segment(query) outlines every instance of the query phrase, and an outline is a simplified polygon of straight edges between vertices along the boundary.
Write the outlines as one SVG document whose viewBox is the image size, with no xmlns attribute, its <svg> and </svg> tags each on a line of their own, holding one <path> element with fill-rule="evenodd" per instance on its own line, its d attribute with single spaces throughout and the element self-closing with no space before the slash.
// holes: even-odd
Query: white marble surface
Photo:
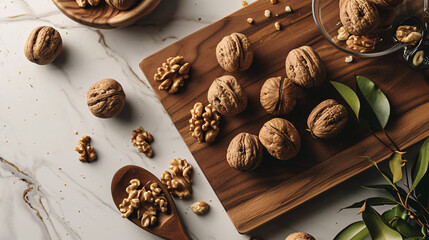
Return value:
<svg viewBox="0 0 429 240">
<path fill-rule="evenodd" d="M 178 157 L 187 159 L 195 168 L 193 196 L 190 200 L 176 200 L 178 209 L 186 227 L 193 239 L 247 239 L 250 235 L 239 235 L 216 196 L 137 65 L 143 58 L 201 28 L 240 8 L 240 0 L 164 0 L 155 12 L 134 26 L 117 30 L 99 30 L 86 27 L 67 18 L 48 0 L 0 0 L 0 158 L 0 239 L 145 239 L 158 239 L 120 216 L 111 198 L 110 189 L 111 179 L 116 170 L 125 165 L 135 164 L 148 169 L 158 176 L 167 168 L 170 159 Z M 361 189 L 360 184 L 383 182 L 374 170 L 369 170 L 257 230 L 250 234 L 265 239 L 284 239 L 287 234 L 294 231 L 307 231 L 320 240 L 330 239 L 346 225 L 359 218 L 354 211 L 337 212 L 342 206 L 369 196 L 373 191 Z M 104 78 L 114 78 L 122 84 L 127 95 L 127 103 L 124 111 L 118 118 L 105 120 L 94 117 L 86 107 L 86 92 L 91 83 Z M 58 29 L 62 36 L 64 48 L 59 58 L 51 65 L 39 66 L 27 61 L 23 53 L 24 43 L 31 29 L 40 25 L 49 25 Z M 130 132 L 139 125 L 152 132 L 156 139 L 153 146 L 157 154 L 152 160 L 137 152 L 130 142 Z M 98 161 L 88 164 L 79 162 L 74 148 L 81 135 L 91 136 L 98 155 Z M 189 209 L 189 205 L 198 199 L 209 202 L 212 208 L 208 215 L 202 217 L 194 215 Z"/>
</svg>

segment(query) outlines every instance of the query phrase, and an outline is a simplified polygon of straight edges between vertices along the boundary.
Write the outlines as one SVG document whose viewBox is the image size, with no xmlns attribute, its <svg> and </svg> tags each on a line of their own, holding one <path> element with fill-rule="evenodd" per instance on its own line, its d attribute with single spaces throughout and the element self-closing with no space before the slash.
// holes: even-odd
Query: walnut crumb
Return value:
<svg viewBox="0 0 429 240">
<path fill-rule="evenodd" d="M 351 63 L 353 60 L 353 56 L 349 55 L 351 56 L 347 56 L 345 59 L 346 64 L 347 63 Z"/>
<path fill-rule="evenodd" d="M 279 22 L 275 22 L 274 25 L 277 31 L 278 29 L 278 31 L 281 30 L 281 26 Z"/>
<path fill-rule="evenodd" d="M 247 18 L 247 22 L 250 24 L 253 24 L 254 23 L 254 19 L 252 18 Z"/>
<path fill-rule="evenodd" d="M 244 7 L 248 5 L 249 4 L 245 1 L 241 1 L 241 5 Z"/>
<path fill-rule="evenodd" d="M 286 6 L 285 9 L 286 12 L 291 13 L 292 11 L 292 10 L 290 6 Z"/>
<path fill-rule="evenodd" d="M 271 16 L 271 11 L 269 10 L 265 10 L 264 12 L 264 16 L 268 18 L 272 17 Z"/>
<path fill-rule="evenodd" d="M 270 0 L 270 2 L 274 5 L 278 3 L 278 0 Z"/>
</svg>

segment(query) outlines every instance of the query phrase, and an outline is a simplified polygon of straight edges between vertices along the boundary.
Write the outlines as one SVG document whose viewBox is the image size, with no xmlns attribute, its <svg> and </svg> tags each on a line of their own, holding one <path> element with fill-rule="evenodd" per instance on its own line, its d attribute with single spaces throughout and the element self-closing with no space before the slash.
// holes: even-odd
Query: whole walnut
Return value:
<svg viewBox="0 0 429 240">
<path fill-rule="evenodd" d="M 104 79 L 95 83 L 88 89 L 87 96 L 87 103 L 90 110 L 95 116 L 102 118 L 107 118 L 116 117 L 122 110 L 125 104 L 126 96 L 120 83 L 112 79 Z"/>
<path fill-rule="evenodd" d="M 59 32 L 55 29 L 49 26 L 40 26 L 34 29 L 33 29 L 25 43 L 24 51 L 26 58 L 30 61 L 40 65 L 45 65 L 50 63 L 54 61 L 59 55 L 62 49 L 62 39 Z"/>
<path fill-rule="evenodd" d="M 312 134 L 314 136 L 321 139 L 329 139 L 334 137 L 338 135 L 345 127 L 348 120 L 348 113 L 345 107 L 332 99 L 329 99 L 322 102 L 314 108 L 307 119 L 307 123 L 309 130 Z"/>
<path fill-rule="evenodd" d="M 262 163 L 263 157 L 263 147 L 259 140 L 257 136 L 249 133 L 238 133 L 231 141 L 227 150 L 226 158 L 230 166 L 234 168 L 241 171 L 250 171 L 256 169 Z"/>
<path fill-rule="evenodd" d="M 238 114 L 245 110 L 247 103 L 247 96 L 234 76 L 226 75 L 215 79 L 211 85 L 208 91 L 208 100 L 220 114 L 227 116 L 233 116 Z"/>
<path fill-rule="evenodd" d="M 376 6 L 370 2 L 366 0 L 347 0 L 342 3 L 340 10 L 340 19 L 342 23 L 346 28 L 348 32 L 354 35 L 362 35 L 369 34 L 379 26 L 380 18 L 379 12 Z"/>
<path fill-rule="evenodd" d="M 125 10 L 129 9 L 134 6 L 137 2 L 139 0 L 105 0 L 107 4 L 119 10 Z"/>
<path fill-rule="evenodd" d="M 296 104 L 297 92 L 296 86 L 292 81 L 287 78 L 278 77 L 274 77 L 266 80 L 261 89 L 260 96 L 260 102 L 263 108 L 270 114 L 276 116 L 287 114 L 291 112 L 294 108 Z"/>
<path fill-rule="evenodd" d="M 286 59 L 286 69 L 287 77 L 291 80 L 296 84 L 300 86 L 305 88 L 309 88 L 319 86 L 325 81 L 326 76 L 326 72 L 324 64 L 317 53 L 314 50 L 314 49 L 308 46 L 304 46 L 297 48 L 290 51 Z"/>
<path fill-rule="evenodd" d="M 232 33 L 232 34 L 223 38 L 218 44 L 216 48 L 216 55 L 218 62 L 222 68 L 229 72 L 243 71 L 247 70 L 250 66 L 253 60 L 253 49 L 250 41 L 245 34 L 238 33 Z"/>
<path fill-rule="evenodd" d="M 315 240 L 315 238 L 311 235 L 307 233 L 301 232 L 291 233 L 288 237 L 287 236 L 285 240 Z"/>
<path fill-rule="evenodd" d="M 259 139 L 264 146 L 271 155 L 276 158 L 280 160 L 288 160 L 296 156 L 300 150 L 301 144 L 301 139 L 299 134 L 293 124 L 286 120 L 281 118 L 274 118 L 265 123 L 261 129 L 259 133 Z"/>
</svg>

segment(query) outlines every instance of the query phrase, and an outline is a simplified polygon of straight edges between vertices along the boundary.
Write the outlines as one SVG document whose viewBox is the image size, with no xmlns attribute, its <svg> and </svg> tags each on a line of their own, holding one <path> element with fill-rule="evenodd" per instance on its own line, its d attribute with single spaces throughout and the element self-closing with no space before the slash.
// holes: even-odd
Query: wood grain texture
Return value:
<svg viewBox="0 0 429 240">
<path fill-rule="evenodd" d="M 54 4 L 67 16 L 73 20 L 85 25 L 98 28 L 118 28 L 128 26 L 132 24 L 152 12 L 161 1 L 162 0 L 142 0 L 134 7 L 129 10 L 121 11 L 110 6 L 103 1 L 101 1 L 99 5 L 95 7 L 90 7 L 82 8 L 78 6 L 75 0 L 53 0 Z"/>
<path fill-rule="evenodd" d="M 297 106 L 292 112 L 284 117 L 296 126 L 302 138 L 302 148 L 298 156 L 289 161 L 275 160 L 266 153 L 262 166 L 253 172 L 240 172 L 231 168 L 226 161 L 226 150 L 232 138 L 242 131 L 257 134 L 262 125 L 272 117 L 266 113 L 259 103 L 260 88 L 268 77 L 285 76 L 285 59 L 289 51 L 303 45 L 310 45 L 319 53 L 327 68 L 328 80 L 339 81 L 354 87 L 355 81 L 354 75 L 363 75 L 373 80 L 388 97 L 392 106 L 392 114 L 387 130 L 396 143 L 403 149 L 429 136 L 429 73 L 416 71 L 408 67 L 399 54 L 373 59 L 357 59 L 351 64 L 344 61 L 346 54 L 337 50 L 321 37 L 312 17 L 310 0 L 294 0 L 282 1 L 276 5 L 271 5 L 267 0 L 260 0 L 169 46 L 143 60 L 140 66 L 159 98 L 226 210 L 239 233 L 245 233 L 273 219 L 370 167 L 371 163 L 359 156 L 368 156 L 377 161 L 385 160 L 392 152 L 358 126 L 350 110 L 350 121 L 342 134 L 332 140 L 324 141 L 313 139 L 306 130 L 307 116 L 316 105 L 327 98 L 333 98 L 342 103 L 345 103 L 328 82 L 318 88 L 310 89 L 299 89 Z M 245 72 L 232 74 L 238 79 L 248 96 L 249 101 L 247 109 L 237 116 L 223 119 L 221 123 L 221 132 L 213 144 L 200 144 L 190 135 L 188 123 L 190 116 L 189 111 L 197 101 L 207 103 L 207 90 L 215 78 L 227 74 L 217 63 L 215 53 L 216 44 L 226 35 L 234 32 L 240 32 L 246 34 L 252 42 L 255 53 L 254 61 L 250 69 Z M 186 61 L 191 63 L 191 77 L 177 95 L 169 95 L 166 91 L 158 91 L 158 83 L 152 80 L 157 68 L 170 56 L 183 55 Z M 270 9 L 275 17 L 265 18 L 263 14 L 265 9 Z M 284 28 L 278 32 L 274 27 L 274 21 L 279 21 Z M 294 11 L 291 15 L 284 12 L 285 5 L 290 5 Z M 252 26 L 245 21 L 249 17 L 253 17 L 255 22 Z M 386 140 L 381 134 L 377 133 L 382 139 Z"/>
</svg>

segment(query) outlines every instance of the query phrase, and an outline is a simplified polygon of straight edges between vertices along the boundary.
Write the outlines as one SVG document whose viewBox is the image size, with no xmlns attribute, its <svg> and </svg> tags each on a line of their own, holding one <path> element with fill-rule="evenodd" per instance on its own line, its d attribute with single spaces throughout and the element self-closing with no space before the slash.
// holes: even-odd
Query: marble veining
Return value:
<svg viewBox="0 0 429 240">
<path fill-rule="evenodd" d="M 240 8 L 241 0 L 163 0 L 158 8 L 146 18 L 127 28 L 111 30 L 100 30 L 81 25 L 67 18 L 48 0 L 0 0 L 0 213 L 0 240 L 19 239 L 126 239 L 159 239 L 122 218 L 113 203 L 110 192 L 110 181 L 116 170 L 125 165 L 134 164 L 145 168 L 158 176 L 167 168 L 170 160 L 179 157 L 187 159 L 194 167 L 193 197 L 188 200 L 176 200 L 177 208 L 192 239 L 248 239 L 250 235 L 270 239 L 284 239 L 289 232 L 304 231 L 311 233 L 319 240 L 332 239 L 343 227 L 359 218 L 354 211 L 337 212 L 341 207 L 369 196 L 374 192 L 360 188 L 362 184 L 374 184 L 382 181 L 373 169 L 352 179 L 304 205 L 247 235 L 240 235 L 235 229 L 222 206 L 138 66 L 142 59 L 178 40 Z M 127 96 L 125 110 L 115 119 L 98 119 L 92 115 L 86 105 L 86 92 L 89 86 L 103 78 L 114 78 L 122 84 Z M 49 25 L 58 29 L 62 36 L 64 49 L 58 59 L 52 65 L 40 66 L 28 62 L 23 53 L 24 43 L 30 31 L 38 25 Z M 139 124 L 154 134 L 155 140 L 152 146 L 155 152 L 154 158 L 149 159 L 135 150 L 130 141 L 131 133 Z M 74 149 L 79 138 L 84 135 L 90 135 L 99 159 L 92 163 L 81 163 Z M 189 209 L 190 204 L 200 200 L 208 202 L 212 207 L 207 216 L 195 216 Z M 408 159 L 414 159 L 415 147 Z"/>
</svg>

